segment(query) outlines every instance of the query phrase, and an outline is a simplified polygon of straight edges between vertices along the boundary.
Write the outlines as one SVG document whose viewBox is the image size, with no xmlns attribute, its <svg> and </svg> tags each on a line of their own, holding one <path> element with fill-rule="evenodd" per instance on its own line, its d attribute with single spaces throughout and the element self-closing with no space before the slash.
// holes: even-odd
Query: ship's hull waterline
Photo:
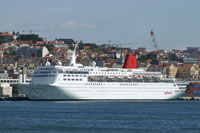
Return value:
<svg viewBox="0 0 200 133">
<path fill-rule="evenodd" d="M 20 84 L 16 86 L 31 100 L 126 100 L 172 100 L 177 99 L 184 94 L 184 90 L 176 89 L 172 87 L 174 86 L 167 86 L 163 84 L 156 85 L 156 84 L 149 88 L 149 84 L 141 84 L 140 87 L 136 86 L 131 87 L 125 86 L 122 87 L 118 86 L 108 85 L 103 87 L 93 86 L 70 86 L 60 86 L 46 85 L 36 84 L 38 85 L 30 84 Z"/>
</svg>

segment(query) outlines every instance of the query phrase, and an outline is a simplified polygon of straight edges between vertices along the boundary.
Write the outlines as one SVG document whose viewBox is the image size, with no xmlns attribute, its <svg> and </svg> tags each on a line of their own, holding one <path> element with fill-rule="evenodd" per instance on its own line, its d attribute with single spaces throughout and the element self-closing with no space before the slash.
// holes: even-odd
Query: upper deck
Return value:
<svg viewBox="0 0 200 133">
<path fill-rule="evenodd" d="M 117 76 L 121 77 L 126 76 L 137 76 L 154 77 L 162 77 L 161 73 L 159 72 L 145 72 L 144 70 L 140 69 L 130 69 L 112 68 L 102 68 L 98 67 L 84 66 L 61 66 L 58 65 L 54 66 L 41 66 L 36 69 L 34 73 L 34 77 L 36 75 L 55 75 L 64 73 L 67 74 L 69 73 L 74 74 L 86 74 L 90 76 Z"/>
</svg>

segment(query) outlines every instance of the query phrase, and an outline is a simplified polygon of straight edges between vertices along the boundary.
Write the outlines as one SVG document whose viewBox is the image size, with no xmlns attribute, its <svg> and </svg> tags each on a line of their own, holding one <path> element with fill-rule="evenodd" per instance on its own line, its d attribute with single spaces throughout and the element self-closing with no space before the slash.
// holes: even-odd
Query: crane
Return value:
<svg viewBox="0 0 200 133">
<path fill-rule="evenodd" d="M 142 44 L 141 43 L 137 42 L 129 42 L 115 43 L 111 43 L 111 41 L 108 41 L 108 45 L 111 46 L 121 47 L 123 45 L 138 44 Z"/>
<path fill-rule="evenodd" d="M 151 30 L 150 33 L 152 40 L 153 44 L 154 42 L 154 47 L 155 51 L 159 49 L 158 48 L 157 44 L 153 30 Z"/>
</svg>

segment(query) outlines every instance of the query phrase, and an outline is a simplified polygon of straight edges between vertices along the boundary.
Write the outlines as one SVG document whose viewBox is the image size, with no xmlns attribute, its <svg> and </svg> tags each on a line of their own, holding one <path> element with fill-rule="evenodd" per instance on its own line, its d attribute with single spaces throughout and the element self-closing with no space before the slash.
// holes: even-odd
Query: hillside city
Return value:
<svg viewBox="0 0 200 133">
<path fill-rule="evenodd" d="M 160 72 L 165 75 L 182 80 L 197 80 L 199 76 L 200 52 L 198 47 L 188 47 L 185 50 L 173 49 L 169 51 L 163 50 L 148 50 L 144 47 L 140 47 L 136 49 L 121 47 L 124 45 L 109 45 L 107 44 L 97 45 L 94 43 L 84 43 L 80 40 L 77 51 L 77 63 L 80 63 L 86 66 L 90 66 L 95 61 L 97 66 L 101 67 L 122 68 L 127 54 L 132 53 L 136 55 L 137 59 L 137 67 L 143 69 L 147 71 Z M 19 74 L 25 74 L 29 79 L 32 76 L 34 69 L 40 65 L 45 65 L 47 59 L 52 65 L 56 65 L 59 61 L 63 65 L 67 65 L 72 54 L 75 42 L 73 39 L 56 39 L 53 41 L 49 41 L 34 34 L 25 34 L 15 33 L 13 30 L 13 33 L 5 32 L 0 32 L 0 72 L 1 70 L 0 77 L 3 78 L 13 78 L 11 79 L 19 78 Z"/>
<path fill-rule="evenodd" d="M 0 133 L 19 132 L 60 133 L 58 132 L 75 133 L 100 133 L 169 132 L 177 132 L 200 133 L 200 88 L 200 17 L 198 17 L 200 12 L 200 0 L 0 0 L 0 114 Z"/>
<path fill-rule="evenodd" d="M 48 40 L 30 32 L 30 34 L 21 34 L 13 31 L 13 33 L 7 32 L 0 32 L 0 80 L 2 83 L 0 86 L 0 97 L 24 97 L 24 94 L 20 90 L 16 88 L 14 84 L 22 83 L 26 83 L 30 82 L 35 69 L 39 66 L 44 65 L 48 62 L 52 65 L 68 65 L 74 49 L 75 40 L 68 38 L 57 38 L 53 41 Z M 104 44 L 98 45 L 94 43 L 85 43 L 82 41 L 80 41 L 77 48 L 76 53 L 77 57 L 76 62 L 81 64 L 85 66 L 92 66 L 95 61 L 96 66 L 100 67 L 117 68 L 123 68 L 124 63 L 127 55 L 131 53 L 135 55 L 137 60 L 137 67 L 144 70 L 148 72 L 161 72 L 164 76 L 168 77 L 175 78 L 179 81 L 196 81 L 199 79 L 200 51 L 198 47 L 188 47 L 184 50 L 174 49 L 168 51 L 166 50 L 158 50 L 160 49 L 149 50 L 144 47 L 139 47 L 135 49 L 128 48 L 118 44 Z M 151 30 L 151 35 L 153 33 Z M 155 38 L 152 39 L 155 41 Z"/>
</svg>

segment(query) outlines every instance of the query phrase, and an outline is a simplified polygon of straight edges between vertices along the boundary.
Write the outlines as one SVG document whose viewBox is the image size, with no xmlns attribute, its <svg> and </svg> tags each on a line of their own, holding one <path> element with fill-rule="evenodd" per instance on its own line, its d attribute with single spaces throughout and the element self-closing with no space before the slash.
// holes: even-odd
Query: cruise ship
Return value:
<svg viewBox="0 0 200 133">
<path fill-rule="evenodd" d="M 163 75 L 159 72 L 147 72 L 142 69 L 136 69 L 136 57 L 130 53 L 128 58 L 126 58 L 125 64 L 123 68 L 115 68 L 97 67 L 94 61 L 92 66 L 85 66 L 76 63 L 76 48 L 78 44 L 76 44 L 72 55 L 69 64 L 66 66 L 62 66 L 62 64 L 58 62 L 57 65 L 52 65 L 47 61 L 46 65 L 40 66 L 35 70 L 30 84 L 18 84 L 17 87 L 31 100 L 164 100 L 177 99 L 184 94 L 186 86 L 182 84 L 183 85 L 178 85 L 176 79 L 169 78 Z"/>
</svg>

